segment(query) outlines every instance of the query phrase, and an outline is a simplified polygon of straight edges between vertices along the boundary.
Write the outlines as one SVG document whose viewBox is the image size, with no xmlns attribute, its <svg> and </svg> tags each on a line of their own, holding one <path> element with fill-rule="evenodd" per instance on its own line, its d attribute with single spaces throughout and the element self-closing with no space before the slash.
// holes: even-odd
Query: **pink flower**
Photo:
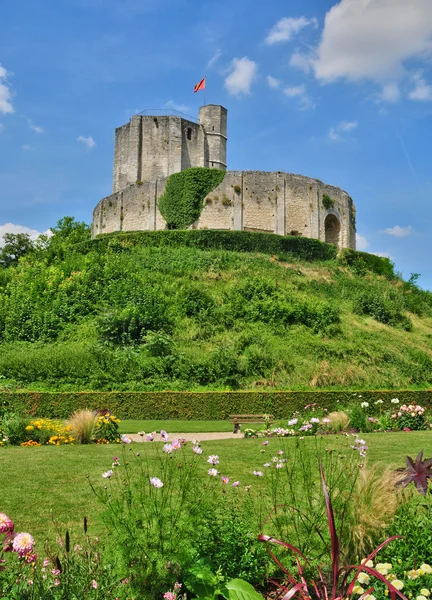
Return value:
<svg viewBox="0 0 432 600">
<path fill-rule="evenodd" d="M 37 554 L 35 552 L 24 555 L 23 557 L 28 564 L 30 564 L 36 562 L 37 558 Z"/>
<path fill-rule="evenodd" d="M 283 455 L 284 453 L 284 451 L 280 450 L 276 453 L 279 455 Z"/>
<path fill-rule="evenodd" d="M 153 432 L 146 435 L 146 441 L 149 442 L 153 442 L 155 438 L 156 434 L 156 432 Z"/>
<path fill-rule="evenodd" d="M 174 587 L 174 591 L 178 591 L 182 588 L 182 584 L 178 582 L 175 582 Z"/>
<path fill-rule="evenodd" d="M 259 471 L 253 471 L 253 474 L 258 477 L 262 477 L 264 475 L 263 472 Z"/>
<path fill-rule="evenodd" d="M 167 600 L 176 600 L 176 594 L 172 592 L 166 592 L 163 596 L 164 599 Z"/>
<path fill-rule="evenodd" d="M 232 486 L 233 487 L 238 487 L 240 485 L 240 481 L 237 481 L 233 483 Z"/>
<path fill-rule="evenodd" d="M 98 587 L 97 581 L 93 579 L 92 582 L 92 587 L 95 589 L 99 588 Z"/>
<path fill-rule="evenodd" d="M 0 533 L 2 533 L 9 534 L 13 532 L 14 528 L 14 524 L 10 518 L 4 513 L 0 513 Z"/>
<path fill-rule="evenodd" d="M 265 446 L 268 445 L 269 441 L 268 443 L 268 440 L 265 441 L 261 444 Z"/>
<path fill-rule="evenodd" d="M 105 472 L 102 474 L 103 479 L 104 478 L 111 478 L 113 474 L 113 471 L 111 470 L 109 470 Z"/>
<path fill-rule="evenodd" d="M 57 586 L 61 585 L 60 584 L 60 581 L 57 577 L 54 581 L 54 585 Z"/>
<path fill-rule="evenodd" d="M 47 558 L 45 558 L 43 562 L 43 567 L 46 567 L 50 565 L 50 560 Z"/>
<path fill-rule="evenodd" d="M 35 542 L 33 537 L 28 533 L 18 533 L 14 539 L 12 545 L 13 551 L 17 552 L 20 557 L 21 557 L 32 552 Z"/>
<path fill-rule="evenodd" d="M 224 484 L 228 484 L 229 482 L 229 477 L 223 476 L 222 477 L 222 483 Z"/>
<path fill-rule="evenodd" d="M 168 453 L 166 454 L 171 454 L 173 450 L 173 446 L 174 445 L 166 443 L 168 444 L 164 444 L 163 448 L 163 452 Z"/>
<path fill-rule="evenodd" d="M 121 437 L 121 441 L 126 444 L 130 444 L 132 441 L 127 435 L 123 434 Z"/>
<path fill-rule="evenodd" d="M 156 488 L 160 488 L 163 487 L 163 483 L 159 478 L 155 477 L 149 479 L 152 486 Z"/>
<path fill-rule="evenodd" d="M 283 467 L 283 464 L 279 462 L 279 463 L 276 464 L 276 468 L 279 469 Z"/>
<path fill-rule="evenodd" d="M 192 451 L 196 454 L 198 455 L 202 454 L 203 451 L 202 448 L 199 447 L 201 446 L 195 445 L 192 447 Z"/>
<path fill-rule="evenodd" d="M 52 569 L 52 574 L 56 576 L 60 574 L 60 570 L 56 569 Z"/>
<path fill-rule="evenodd" d="M 181 442 L 177 439 L 172 442 L 172 447 L 175 451 L 176 450 L 181 448 Z"/>
<path fill-rule="evenodd" d="M 161 430 L 160 432 L 160 436 L 163 442 L 164 441 L 168 441 L 169 436 L 167 432 L 165 430 Z"/>
</svg>

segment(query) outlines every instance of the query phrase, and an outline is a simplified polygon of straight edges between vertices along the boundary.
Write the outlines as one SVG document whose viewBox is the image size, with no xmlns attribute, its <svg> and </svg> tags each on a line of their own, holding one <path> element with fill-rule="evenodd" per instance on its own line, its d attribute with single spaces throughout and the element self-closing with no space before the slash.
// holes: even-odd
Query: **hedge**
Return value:
<svg viewBox="0 0 432 600">
<path fill-rule="evenodd" d="M 397 397 L 401 404 L 413 402 L 432 408 L 432 390 L 408 391 L 393 391 L 337 391 L 259 392 L 246 391 L 240 392 L 80 392 L 76 393 L 34 392 L 20 392 L 0 393 L 0 413 L 11 411 L 26 415 L 49 418 L 68 418 L 75 410 L 87 408 L 92 409 L 108 408 L 122 419 L 225 420 L 231 414 L 271 414 L 277 419 L 290 417 L 294 411 L 301 410 L 306 406 L 315 403 L 320 407 L 331 411 L 347 405 L 358 404 L 364 401 L 372 403 L 379 399 L 383 399 L 386 405 L 391 406 L 390 399 Z"/>
</svg>

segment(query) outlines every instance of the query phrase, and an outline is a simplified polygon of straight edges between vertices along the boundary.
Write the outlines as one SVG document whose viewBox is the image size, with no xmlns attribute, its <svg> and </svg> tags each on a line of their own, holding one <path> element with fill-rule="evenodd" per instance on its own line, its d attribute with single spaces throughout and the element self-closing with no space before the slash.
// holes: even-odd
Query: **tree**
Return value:
<svg viewBox="0 0 432 600">
<path fill-rule="evenodd" d="M 66 216 L 57 222 L 55 226 L 51 228 L 52 235 L 49 239 L 47 245 L 47 249 L 51 257 L 54 256 L 58 256 L 62 257 L 67 248 L 76 244 L 87 241 L 91 239 L 91 227 L 84 222 L 76 221 L 74 217 Z"/>
<path fill-rule="evenodd" d="M 0 251 L 0 266 L 4 268 L 17 265 L 19 260 L 21 257 L 33 252 L 35 248 L 35 244 L 28 234 L 22 233 L 5 233 L 3 237 L 4 244 Z"/>
</svg>

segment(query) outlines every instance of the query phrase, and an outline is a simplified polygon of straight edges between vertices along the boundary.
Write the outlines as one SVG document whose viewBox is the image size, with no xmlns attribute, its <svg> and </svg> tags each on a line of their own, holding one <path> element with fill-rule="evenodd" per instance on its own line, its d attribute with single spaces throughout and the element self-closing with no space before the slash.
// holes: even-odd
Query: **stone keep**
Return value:
<svg viewBox="0 0 432 600">
<path fill-rule="evenodd" d="M 166 224 L 158 208 L 158 199 L 163 193 L 168 176 L 191 167 L 208 167 L 226 170 L 227 112 L 222 106 L 207 105 L 200 108 L 198 123 L 176 116 L 133 116 L 130 122 L 116 129 L 112 194 L 100 201 L 93 212 L 92 235 L 121 231 L 166 229 Z M 344 247 L 355 248 L 355 209 L 352 199 L 341 189 L 304 176 L 280 172 L 242 171 L 227 171 L 223 182 L 207 196 L 199 219 L 191 225 L 192 229 L 215 229 L 255 231 L 315 238 Z"/>
</svg>

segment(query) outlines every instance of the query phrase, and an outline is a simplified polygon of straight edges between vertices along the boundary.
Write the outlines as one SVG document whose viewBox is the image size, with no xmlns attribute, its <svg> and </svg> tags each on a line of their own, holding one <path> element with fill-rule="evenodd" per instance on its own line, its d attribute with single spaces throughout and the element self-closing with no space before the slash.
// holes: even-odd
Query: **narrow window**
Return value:
<svg viewBox="0 0 432 600">
<path fill-rule="evenodd" d="M 192 129 L 193 128 L 189 127 L 187 129 L 187 139 L 190 140 L 192 139 Z"/>
<path fill-rule="evenodd" d="M 214 126 L 212 126 L 212 130 L 214 131 Z"/>
</svg>

